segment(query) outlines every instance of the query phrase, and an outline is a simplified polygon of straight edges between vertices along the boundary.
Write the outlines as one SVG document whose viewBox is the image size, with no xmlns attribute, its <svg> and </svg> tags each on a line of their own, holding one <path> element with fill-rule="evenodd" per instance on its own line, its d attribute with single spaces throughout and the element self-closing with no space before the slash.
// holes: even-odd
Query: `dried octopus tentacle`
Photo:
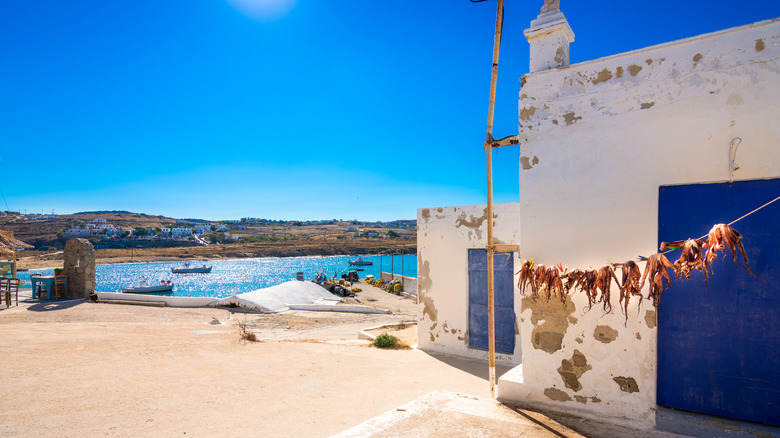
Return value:
<svg viewBox="0 0 780 438">
<path fill-rule="evenodd" d="M 621 310 L 626 318 L 626 323 L 627 325 L 629 300 L 632 295 L 638 295 L 640 300 L 640 307 L 642 298 L 639 288 L 640 284 L 639 283 L 642 275 L 638 266 L 635 262 L 631 260 L 618 265 L 622 270 L 622 282 L 620 290 L 620 298 L 619 302 L 623 304 Z"/>
<path fill-rule="evenodd" d="M 715 224 L 708 234 L 708 239 L 705 245 L 707 249 L 706 260 L 711 261 L 717 257 L 717 251 L 724 251 L 724 256 L 726 246 L 730 250 L 733 262 L 739 266 L 745 268 L 750 275 L 757 276 L 750 270 L 748 258 L 742 240 L 742 235 L 736 230 L 725 224 Z M 737 260 L 736 250 L 739 250 L 745 261 L 745 266 L 741 265 Z"/>
<path fill-rule="evenodd" d="M 664 289 L 669 289 L 670 277 L 666 269 L 675 269 L 675 267 L 663 254 L 657 253 L 648 258 L 639 288 L 641 290 L 644 285 L 647 278 L 650 278 L 648 298 L 653 300 L 653 304 L 656 308 L 660 300 L 660 296 Z M 665 278 L 665 287 L 664 285 Z"/>
<path fill-rule="evenodd" d="M 597 277 L 597 286 L 601 291 L 601 295 L 598 301 L 603 303 L 603 308 L 605 312 L 610 313 L 612 312 L 611 297 L 611 284 L 613 279 L 619 285 L 618 279 L 615 275 L 612 265 L 604 265 L 598 270 Z"/>
<path fill-rule="evenodd" d="M 518 285 L 521 295 L 525 296 L 525 293 L 528 286 L 532 284 L 533 278 L 533 272 L 532 268 L 533 264 L 531 260 L 523 260 L 521 263 L 521 268 L 518 272 L 519 276 Z"/>
</svg>

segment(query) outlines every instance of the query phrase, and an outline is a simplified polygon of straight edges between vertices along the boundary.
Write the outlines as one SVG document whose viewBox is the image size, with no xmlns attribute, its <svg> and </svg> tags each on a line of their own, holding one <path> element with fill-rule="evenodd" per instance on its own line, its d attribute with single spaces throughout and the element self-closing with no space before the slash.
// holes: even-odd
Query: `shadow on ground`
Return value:
<svg viewBox="0 0 780 438">
<path fill-rule="evenodd" d="M 439 354 L 423 352 L 433 358 L 450 366 L 469 373 L 486 381 L 487 383 L 489 372 L 489 365 L 487 361 L 482 361 L 456 357 L 444 354 Z M 513 368 L 512 366 L 496 365 L 496 380 L 509 370 Z"/>
</svg>

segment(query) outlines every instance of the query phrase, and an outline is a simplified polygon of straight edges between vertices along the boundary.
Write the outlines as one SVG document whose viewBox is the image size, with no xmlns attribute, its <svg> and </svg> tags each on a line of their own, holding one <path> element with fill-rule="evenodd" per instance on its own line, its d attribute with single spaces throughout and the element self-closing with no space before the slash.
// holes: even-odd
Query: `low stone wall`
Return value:
<svg viewBox="0 0 780 438">
<path fill-rule="evenodd" d="M 417 294 L 417 277 L 408 277 L 390 273 L 388 272 L 381 272 L 380 277 L 383 280 L 387 282 L 394 280 L 400 281 L 403 287 L 403 291 L 416 296 Z"/>
</svg>

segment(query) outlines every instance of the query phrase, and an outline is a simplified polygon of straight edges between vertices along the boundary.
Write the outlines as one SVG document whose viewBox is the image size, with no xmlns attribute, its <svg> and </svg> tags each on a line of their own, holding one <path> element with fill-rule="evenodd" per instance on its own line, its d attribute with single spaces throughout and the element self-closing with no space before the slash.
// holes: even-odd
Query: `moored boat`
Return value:
<svg viewBox="0 0 780 438">
<path fill-rule="evenodd" d="M 174 285 L 171 281 L 163 281 L 159 284 L 153 285 L 147 285 L 143 279 L 142 281 L 140 281 L 138 286 L 126 288 L 127 287 L 121 287 L 121 293 L 149 293 L 172 292 Z"/>
<path fill-rule="evenodd" d="M 204 265 L 201 267 L 189 267 L 189 263 L 185 263 L 183 268 L 171 268 L 171 272 L 180 274 L 187 273 L 211 273 L 212 266 L 207 267 Z"/>
<path fill-rule="evenodd" d="M 371 260 L 364 260 L 360 257 L 359 256 L 357 260 L 349 260 L 349 264 L 353 266 L 368 266 L 373 265 L 373 261 Z"/>
</svg>

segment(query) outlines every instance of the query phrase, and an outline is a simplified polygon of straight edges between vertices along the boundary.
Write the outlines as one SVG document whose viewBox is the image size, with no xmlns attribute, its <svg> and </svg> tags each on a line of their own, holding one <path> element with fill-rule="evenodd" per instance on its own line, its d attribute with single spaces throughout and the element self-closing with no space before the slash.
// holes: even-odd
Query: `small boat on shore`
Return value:
<svg viewBox="0 0 780 438">
<path fill-rule="evenodd" d="M 364 260 L 360 257 L 359 256 L 357 260 L 349 260 L 349 264 L 353 266 L 369 266 L 373 265 L 373 261 L 371 260 Z"/>
<path fill-rule="evenodd" d="M 192 273 L 210 273 L 212 269 L 212 266 L 207 267 L 204 265 L 201 267 L 189 267 L 189 263 L 185 263 L 183 268 L 171 268 L 171 272 L 179 274 Z"/>
<path fill-rule="evenodd" d="M 159 284 L 153 285 L 147 285 L 145 280 L 140 281 L 138 286 L 126 288 L 127 287 L 121 287 L 121 293 L 151 293 L 172 292 L 174 285 L 171 281 L 163 281 Z"/>
</svg>

